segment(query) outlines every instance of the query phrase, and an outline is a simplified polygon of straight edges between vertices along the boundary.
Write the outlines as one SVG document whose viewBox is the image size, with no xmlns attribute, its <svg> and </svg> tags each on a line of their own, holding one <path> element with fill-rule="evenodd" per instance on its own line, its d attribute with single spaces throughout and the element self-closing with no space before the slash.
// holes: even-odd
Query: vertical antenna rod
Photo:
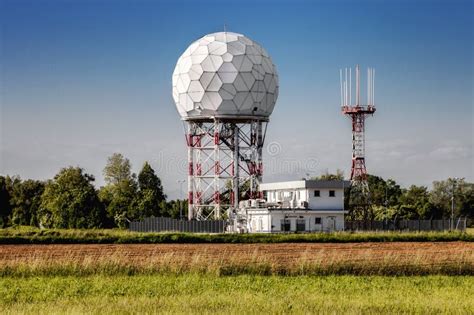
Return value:
<svg viewBox="0 0 474 315">
<path fill-rule="evenodd" d="M 352 78 L 351 80 L 352 76 L 352 68 L 350 68 L 349 71 L 349 104 L 352 104 Z"/>
<path fill-rule="evenodd" d="M 372 82 L 372 105 L 376 106 L 375 105 L 375 69 L 373 69 Z"/>
<path fill-rule="evenodd" d="M 342 69 L 340 69 L 340 91 L 341 103 L 341 107 L 344 106 L 343 95 L 343 82 L 342 73 Z"/>
<path fill-rule="evenodd" d="M 360 102 L 360 76 L 359 65 L 356 65 L 356 106 L 359 106 Z"/>
</svg>

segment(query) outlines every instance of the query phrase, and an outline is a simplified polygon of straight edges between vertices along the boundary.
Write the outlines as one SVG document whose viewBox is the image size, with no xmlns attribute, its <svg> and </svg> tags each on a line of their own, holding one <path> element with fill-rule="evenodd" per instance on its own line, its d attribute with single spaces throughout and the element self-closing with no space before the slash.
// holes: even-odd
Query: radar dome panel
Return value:
<svg viewBox="0 0 474 315">
<path fill-rule="evenodd" d="M 279 87 L 277 71 L 269 55 L 260 45 L 241 34 L 226 32 L 220 32 L 204 36 L 190 45 L 178 60 L 172 77 L 173 91 L 173 97 L 180 115 L 184 120 L 217 117 L 226 118 L 253 117 L 261 117 L 266 118 L 270 116 L 277 100 Z"/>
</svg>

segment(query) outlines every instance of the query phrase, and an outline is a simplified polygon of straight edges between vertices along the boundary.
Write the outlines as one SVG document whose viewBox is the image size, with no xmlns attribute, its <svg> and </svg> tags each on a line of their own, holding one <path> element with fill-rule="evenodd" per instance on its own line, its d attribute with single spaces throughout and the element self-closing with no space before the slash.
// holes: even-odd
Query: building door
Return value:
<svg viewBox="0 0 474 315">
<path fill-rule="evenodd" d="M 297 219 L 296 222 L 296 231 L 300 231 L 302 232 L 306 230 L 306 223 L 305 219 Z"/>
<path fill-rule="evenodd" d="M 331 217 L 327 217 L 327 228 L 328 232 L 332 232 L 336 230 L 336 217 L 332 216 Z"/>
<path fill-rule="evenodd" d="M 281 222 L 281 231 L 290 231 L 291 227 L 291 221 L 288 219 L 282 219 Z"/>
<path fill-rule="evenodd" d="M 251 221 L 251 225 L 252 231 L 250 232 L 256 232 L 257 230 L 257 225 L 256 218 L 252 218 Z"/>
</svg>

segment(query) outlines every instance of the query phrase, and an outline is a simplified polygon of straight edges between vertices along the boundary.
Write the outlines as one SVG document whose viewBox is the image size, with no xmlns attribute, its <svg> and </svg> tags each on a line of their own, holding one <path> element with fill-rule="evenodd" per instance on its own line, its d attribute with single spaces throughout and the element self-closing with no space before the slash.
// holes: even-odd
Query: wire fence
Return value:
<svg viewBox="0 0 474 315">
<path fill-rule="evenodd" d="M 449 219 L 441 220 L 400 220 L 370 221 L 345 221 L 345 230 L 348 231 L 446 231 L 455 230 L 465 232 L 469 220 L 465 218 L 458 218 L 453 220 Z M 224 233 L 228 224 L 226 220 L 217 220 L 195 221 L 181 220 L 164 217 L 150 217 L 140 221 L 130 222 L 129 230 L 137 232 L 179 232 L 202 233 Z"/>
<path fill-rule="evenodd" d="M 142 221 L 135 221 L 130 223 L 129 230 L 137 232 L 181 232 L 204 233 L 224 233 L 227 223 L 225 220 L 219 220 L 195 221 L 181 220 L 164 217 L 150 217 L 145 219 Z"/>
<path fill-rule="evenodd" d="M 453 220 L 449 219 L 441 220 L 396 220 L 374 221 L 345 221 L 345 230 L 354 231 L 447 231 L 451 230 L 464 231 L 466 230 L 467 222 L 467 218 L 458 218 Z"/>
</svg>

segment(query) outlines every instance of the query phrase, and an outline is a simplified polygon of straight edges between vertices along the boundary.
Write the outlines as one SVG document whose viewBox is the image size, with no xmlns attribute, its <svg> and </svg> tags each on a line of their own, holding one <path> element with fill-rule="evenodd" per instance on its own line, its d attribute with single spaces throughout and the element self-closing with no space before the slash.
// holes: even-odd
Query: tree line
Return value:
<svg viewBox="0 0 474 315">
<path fill-rule="evenodd" d="M 0 176 L 0 226 L 27 225 L 49 228 L 102 228 L 125 227 L 129 221 L 138 220 L 151 216 L 166 216 L 178 218 L 181 207 L 185 208 L 183 200 L 174 200 L 168 202 L 160 179 L 148 162 L 144 163 L 138 175 L 132 173 L 130 161 L 118 152 L 108 158 L 103 174 L 106 185 L 96 190 L 94 184 L 95 178 L 79 167 L 67 167 L 62 169 L 51 179 L 46 181 L 32 180 L 22 180 L 17 176 Z"/>
<path fill-rule="evenodd" d="M 23 180 L 17 176 L 0 176 L 0 227 L 19 225 L 28 225 L 49 228 L 101 228 L 126 227 L 128 222 L 151 216 L 163 216 L 179 218 L 181 209 L 185 217 L 187 212 L 187 200 L 172 200 L 168 202 L 160 179 L 148 162 L 144 163 L 138 175 L 132 173 L 130 161 L 118 152 L 109 157 L 103 172 L 105 185 L 97 190 L 94 184 L 95 178 L 79 167 L 67 167 L 60 170 L 52 179 L 44 181 L 34 180 Z M 351 199 L 349 187 L 346 191 L 345 207 L 349 211 L 348 220 L 438 219 L 451 217 L 452 206 L 454 206 L 454 216 L 474 219 L 474 184 L 461 179 L 449 178 L 443 181 L 435 181 L 431 190 L 424 186 L 413 185 L 404 189 L 392 179 L 385 180 L 379 176 L 369 175 L 370 203 L 362 214 Z M 343 173 L 339 171 L 335 174 L 326 173 L 312 179 L 331 180 L 340 180 L 344 178 Z"/>
<path fill-rule="evenodd" d="M 431 190 L 424 186 L 411 185 L 407 188 L 403 188 L 392 179 L 385 180 L 378 176 L 368 174 L 369 195 L 368 203 L 362 211 L 357 211 L 357 205 L 349 187 L 345 192 L 345 208 L 349 211 L 348 216 L 348 220 L 378 220 L 417 219 L 435 219 L 450 218 L 453 210 L 454 217 L 466 217 L 474 220 L 474 183 L 465 182 L 465 179 L 458 179 L 450 178 L 440 181 L 434 181 Z M 326 173 L 312 179 L 333 180 L 342 180 L 344 177 L 342 171 L 338 170 L 335 174 Z"/>
<path fill-rule="evenodd" d="M 402 188 L 392 179 L 385 180 L 377 176 L 369 175 L 368 179 L 370 191 L 370 200 L 371 204 L 369 214 L 371 218 L 377 220 L 392 219 L 438 219 L 456 217 L 463 217 L 474 218 L 474 183 L 465 182 L 465 179 L 459 179 L 449 178 L 445 180 L 433 182 L 431 190 L 424 186 L 411 185 L 407 188 Z"/>
</svg>

